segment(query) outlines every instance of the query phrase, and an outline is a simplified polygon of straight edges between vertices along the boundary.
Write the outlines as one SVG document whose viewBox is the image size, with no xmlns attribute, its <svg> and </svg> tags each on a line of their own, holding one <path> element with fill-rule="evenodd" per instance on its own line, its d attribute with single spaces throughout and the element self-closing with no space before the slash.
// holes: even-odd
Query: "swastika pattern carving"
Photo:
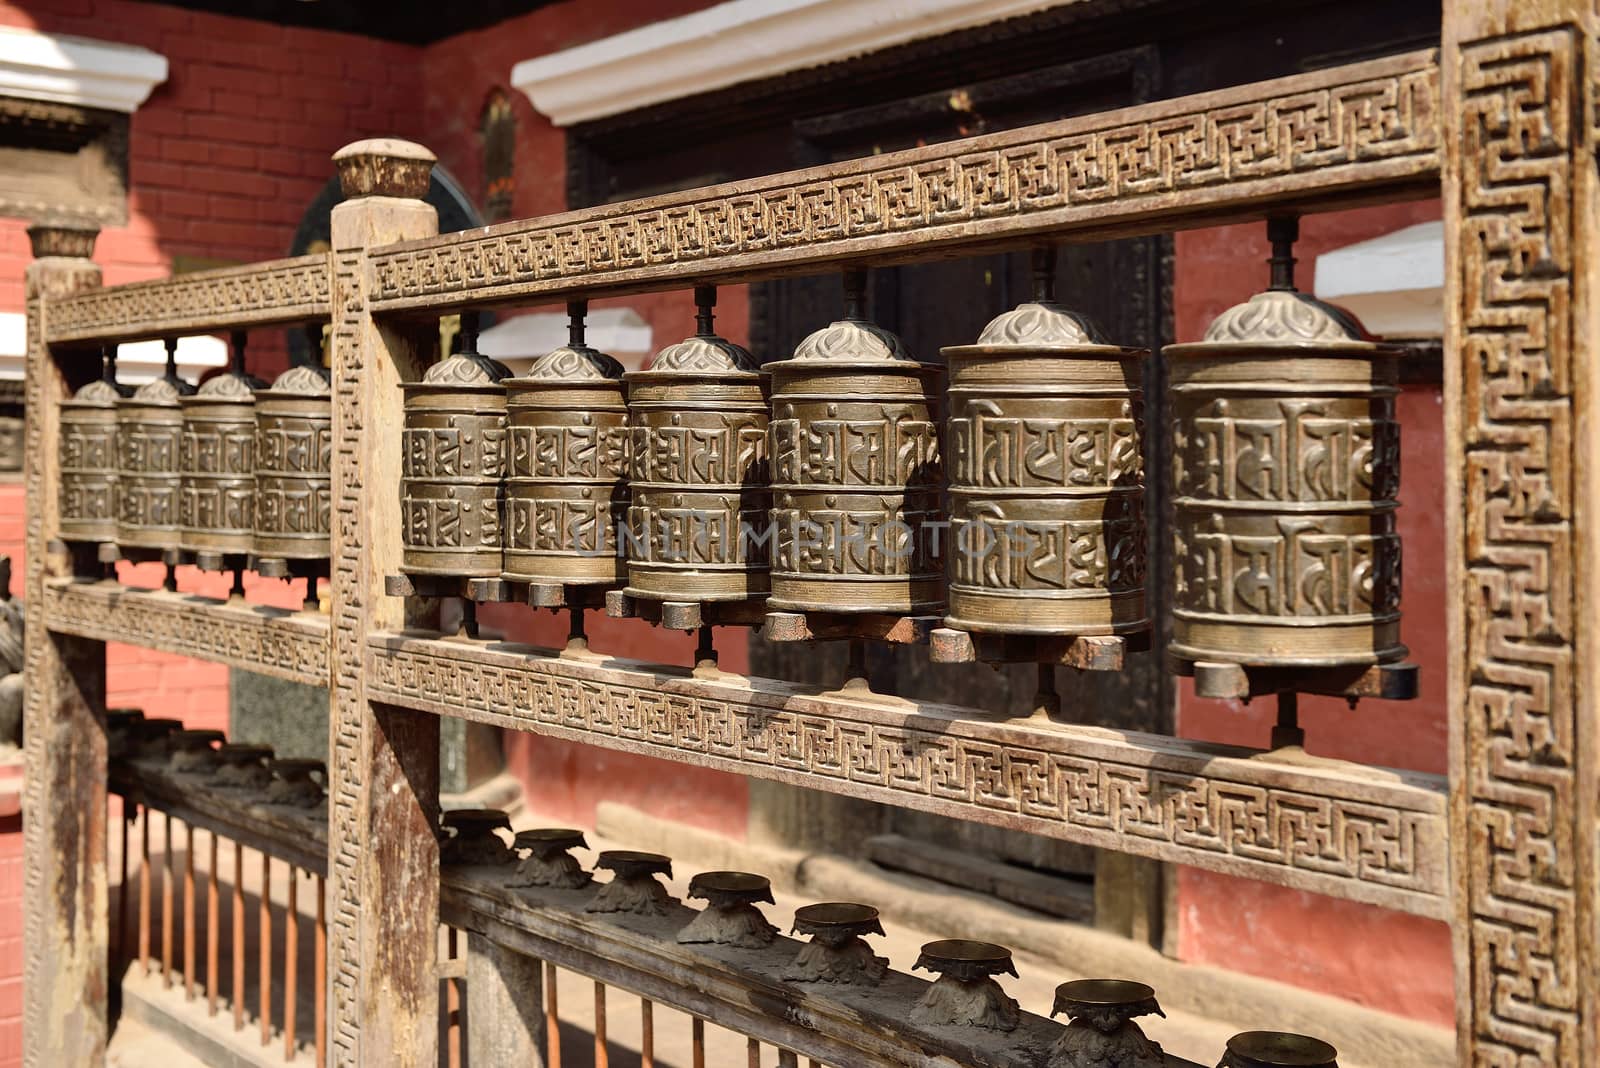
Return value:
<svg viewBox="0 0 1600 1068">
<path fill-rule="evenodd" d="M 323 687 L 329 682 L 327 621 L 317 614 L 285 613 L 218 602 L 207 604 L 192 596 L 98 584 L 51 583 L 44 586 L 40 602 L 51 630 L 106 641 L 119 641 L 229 665 Z"/>
<path fill-rule="evenodd" d="M 1245 200 L 1252 182 L 1273 193 L 1309 192 L 1361 179 L 1347 172 L 1359 168 L 1372 180 L 1427 174 L 1438 166 L 1438 77 L 1432 53 L 1417 53 L 1341 69 L 1325 79 L 1251 85 L 1174 103 L 1166 102 L 758 180 L 671 195 L 569 219 L 529 220 L 394 248 L 372 256 L 377 309 L 424 305 L 439 296 L 551 293 L 645 278 L 681 278 L 681 265 L 693 263 L 734 274 L 766 263 L 798 263 L 797 249 L 816 260 L 893 244 L 897 252 L 973 239 L 977 223 L 986 237 L 1062 225 L 1091 213 L 1100 225 L 1121 217 L 1190 211 L 1214 196 Z"/>
<path fill-rule="evenodd" d="M 242 267 L 192 273 L 169 279 L 97 289 L 56 302 L 51 305 L 49 340 L 54 342 L 191 333 L 212 329 L 327 317 L 330 307 L 327 255 L 318 254 Z"/>
<path fill-rule="evenodd" d="M 1596 785 L 1580 735 L 1574 662 L 1578 621 L 1574 526 L 1574 353 L 1583 343 L 1575 316 L 1576 166 L 1594 166 L 1585 145 L 1583 49 L 1573 30 L 1564 28 L 1467 43 L 1461 50 L 1460 175 L 1455 197 L 1459 328 L 1462 521 L 1466 649 L 1452 661 L 1461 676 L 1458 740 L 1457 818 L 1466 820 L 1455 851 L 1467 895 L 1456 911 L 1467 941 L 1465 1059 L 1480 1065 L 1578 1066 L 1584 1059 L 1582 1010 L 1594 975 L 1584 969 L 1584 924 L 1594 905 L 1582 899 L 1593 829 L 1580 816 Z"/>
<path fill-rule="evenodd" d="M 783 684 L 752 680 L 753 686 L 667 679 L 653 670 L 581 664 L 564 660 L 379 635 L 373 638 L 367 661 L 369 695 L 379 700 L 720 768 L 1097 845 L 1112 844 L 1129 851 L 1436 916 L 1444 913 L 1444 808 L 1441 793 L 1411 785 L 1373 790 L 1373 779 L 1299 776 L 1285 766 L 1222 758 L 1216 749 L 1186 751 L 1185 743 L 1120 741 L 1090 728 L 1081 734 L 890 711 L 830 698 L 794 698 Z"/>
<path fill-rule="evenodd" d="M 336 693 L 331 705 L 333 724 L 329 767 L 330 859 L 330 985 L 333 1063 L 343 1068 L 363 1065 L 359 974 L 362 930 L 361 867 L 366 838 L 362 824 L 362 753 L 366 745 L 367 719 L 362 685 L 360 636 L 365 632 L 364 608 L 367 592 L 360 566 L 361 511 L 363 492 L 363 451 L 369 446 L 360 403 L 364 354 L 361 343 L 366 311 L 360 290 L 363 253 L 344 251 L 333 253 L 334 307 L 334 521 L 331 577 L 334 588 L 333 669 Z"/>
</svg>

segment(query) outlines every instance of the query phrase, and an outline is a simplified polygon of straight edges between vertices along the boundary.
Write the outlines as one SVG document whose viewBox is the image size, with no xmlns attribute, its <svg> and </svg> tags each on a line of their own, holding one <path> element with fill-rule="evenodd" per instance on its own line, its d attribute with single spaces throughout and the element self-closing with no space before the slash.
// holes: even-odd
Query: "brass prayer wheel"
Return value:
<svg viewBox="0 0 1600 1068">
<path fill-rule="evenodd" d="M 167 364 L 163 376 L 141 385 L 131 396 L 117 400 L 117 436 L 119 456 L 117 492 L 118 504 L 117 541 L 124 546 L 159 550 L 176 548 L 180 541 L 179 502 L 181 487 L 180 454 L 183 429 L 181 399 L 194 393 L 196 387 L 178 377 L 176 369 L 176 338 L 166 339 Z"/>
<path fill-rule="evenodd" d="M 770 500 L 767 462 L 768 378 L 749 351 L 716 335 L 712 327 L 715 287 L 696 287 L 697 334 L 658 353 L 649 369 L 626 374 L 631 441 L 628 564 L 628 595 L 648 600 L 700 602 L 737 601 L 764 596 L 768 588 L 768 557 L 763 537 Z"/>
<path fill-rule="evenodd" d="M 627 519 L 627 409 L 622 367 L 615 359 L 584 344 L 585 301 L 569 302 L 570 342 L 536 359 L 524 376 L 505 379 L 508 440 L 503 574 L 509 579 L 566 584 L 611 584 L 626 578 L 626 564 L 618 549 L 618 532 Z"/>
<path fill-rule="evenodd" d="M 461 350 L 430 367 L 420 382 L 405 384 L 402 478 L 403 571 L 410 574 L 473 577 L 499 577 L 502 572 L 502 516 L 506 426 L 506 389 L 502 382 L 512 374 L 505 366 L 476 352 L 476 316 L 471 312 L 462 316 Z"/>
<path fill-rule="evenodd" d="M 332 417 L 331 387 L 328 372 L 318 363 L 293 365 L 276 378 L 270 387 L 255 393 L 253 548 L 256 557 L 287 560 L 323 560 L 330 556 Z M 314 355 L 320 346 L 312 345 Z"/>
<path fill-rule="evenodd" d="M 117 535 L 116 471 L 120 459 L 117 449 L 117 401 L 132 394 L 132 389 L 115 382 L 115 350 L 109 346 L 102 351 L 102 376 L 86 385 L 60 404 L 59 452 L 61 476 L 59 534 L 64 540 L 79 542 L 115 542 Z"/>
<path fill-rule="evenodd" d="M 233 363 L 228 371 L 201 384 L 195 394 L 181 398 L 183 431 L 180 448 L 181 488 L 179 502 L 179 521 L 182 529 L 181 546 L 184 550 L 247 554 L 253 549 L 255 485 L 255 392 L 266 384 L 244 372 L 245 333 L 241 331 L 233 333 Z"/>
<path fill-rule="evenodd" d="M 1173 654 L 1187 660 L 1289 667 L 1365 665 L 1403 659 L 1407 649 L 1399 642 L 1401 545 L 1395 526 L 1400 467 L 1400 430 L 1395 411 L 1399 349 L 1371 343 L 1349 315 L 1293 289 L 1292 222 L 1274 221 L 1273 288 L 1219 315 L 1200 343 L 1169 346 L 1175 555 Z"/>
<path fill-rule="evenodd" d="M 1144 486 L 1142 455 L 1143 360 L 1149 352 L 1108 343 L 1093 323 L 1053 301 L 1053 249 L 1035 254 L 1035 298 L 989 322 L 976 344 L 942 349 L 949 370 L 950 544 L 949 626 L 965 630 L 1042 635 L 1107 635 L 1146 629 Z"/>
<path fill-rule="evenodd" d="M 774 558 L 769 608 L 795 611 L 915 613 L 939 611 L 944 605 L 940 499 L 942 482 L 938 393 L 942 369 L 913 359 L 896 336 L 864 319 L 865 271 L 846 274 L 846 316 L 803 339 L 790 359 L 768 365 L 773 377 L 772 461 Z"/>
</svg>

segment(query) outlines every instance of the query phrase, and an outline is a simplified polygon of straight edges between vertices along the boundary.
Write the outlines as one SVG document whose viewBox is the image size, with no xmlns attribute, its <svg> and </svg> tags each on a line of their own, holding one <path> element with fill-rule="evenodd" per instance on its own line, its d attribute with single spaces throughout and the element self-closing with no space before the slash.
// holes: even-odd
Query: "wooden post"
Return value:
<svg viewBox="0 0 1600 1068">
<path fill-rule="evenodd" d="M 363 663 L 368 632 L 403 624 L 404 601 L 383 595 L 383 576 L 400 570 L 400 382 L 420 376 L 419 356 L 430 351 L 421 329 L 374 321 L 368 309 L 368 251 L 376 246 L 437 234 L 437 212 L 423 201 L 435 156 L 420 146 L 392 139 L 353 143 L 334 155 L 346 199 L 332 215 L 334 434 L 332 547 L 332 711 L 330 726 L 331 1037 L 334 1063 L 346 1067 L 379 1062 L 412 1068 L 435 1068 L 437 1063 L 438 795 L 439 724 L 435 716 L 370 703 Z"/>
<path fill-rule="evenodd" d="M 108 939 L 106 836 L 105 646 L 102 642 L 56 635 L 38 621 L 26 628 L 24 839 L 24 1065 L 101 1065 L 107 1043 Z M 48 548 L 58 526 L 58 402 L 70 392 L 65 374 L 44 340 L 50 300 L 100 284 L 100 269 L 89 260 L 97 229 L 40 225 L 29 229 L 35 261 L 26 270 L 28 349 L 26 359 L 26 596 L 28 604 L 42 604 L 45 579 L 73 572 L 65 554 Z"/>
<path fill-rule="evenodd" d="M 465 1039 L 471 1063 L 544 1068 L 545 1026 L 542 987 L 543 962 L 514 952 L 480 935 L 467 936 Z"/>
<path fill-rule="evenodd" d="M 1446 419 L 1452 472 L 1449 478 L 1451 629 L 1452 854 L 1459 1064 L 1573 1067 L 1600 1063 L 1600 945 L 1596 818 L 1600 787 L 1600 512 L 1600 404 L 1600 214 L 1597 210 L 1597 20 L 1594 0 L 1481 0 L 1444 5 L 1443 90 L 1446 142 L 1443 189 L 1447 242 Z"/>
</svg>

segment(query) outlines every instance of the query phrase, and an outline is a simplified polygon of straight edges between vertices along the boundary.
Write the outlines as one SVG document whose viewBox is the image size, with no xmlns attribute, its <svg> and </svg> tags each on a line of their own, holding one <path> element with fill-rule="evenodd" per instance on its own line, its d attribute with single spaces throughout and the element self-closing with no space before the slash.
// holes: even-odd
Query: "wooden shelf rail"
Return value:
<svg viewBox="0 0 1600 1068">
<path fill-rule="evenodd" d="M 1263 880 L 1436 917 L 1447 912 L 1446 783 L 1441 777 L 1381 770 L 1329 761 L 1293 761 L 1241 749 L 1103 728 L 986 718 L 982 711 L 890 699 L 876 701 L 812 692 L 785 682 L 739 676 L 691 677 L 676 668 L 597 656 L 577 659 L 510 643 L 380 634 L 370 640 L 367 669 L 370 696 L 384 703 L 739 773 Z"/>
<path fill-rule="evenodd" d="M 124 587 L 114 583 L 55 580 L 44 585 L 42 624 L 57 633 L 134 645 L 223 664 L 311 685 L 328 686 L 329 619 L 319 614 L 223 601 L 189 594 Z"/>
</svg>

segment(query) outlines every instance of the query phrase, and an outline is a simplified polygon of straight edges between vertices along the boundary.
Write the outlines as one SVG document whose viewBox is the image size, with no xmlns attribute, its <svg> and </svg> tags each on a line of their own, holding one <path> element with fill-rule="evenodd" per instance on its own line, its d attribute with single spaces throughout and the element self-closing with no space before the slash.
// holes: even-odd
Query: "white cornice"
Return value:
<svg viewBox="0 0 1600 1068">
<path fill-rule="evenodd" d="M 732 0 L 704 10 L 521 62 L 512 69 L 512 82 L 556 126 L 565 126 L 741 83 L 834 62 L 927 37 L 1015 17 L 1073 0 Z"/>
<path fill-rule="evenodd" d="M 142 47 L 71 36 L 48 34 L 29 29 L 0 27 L 0 96 L 55 102 L 132 113 L 146 100 L 155 86 L 164 82 L 169 74 L 166 57 Z"/>
<path fill-rule="evenodd" d="M 1372 239 L 1318 255 L 1315 265 L 1314 295 L 1349 309 L 1373 335 L 1400 338 L 1441 337 L 1444 329 L 1444 223 L 1436 221 L 1413 225 Z"/>
</svg>

